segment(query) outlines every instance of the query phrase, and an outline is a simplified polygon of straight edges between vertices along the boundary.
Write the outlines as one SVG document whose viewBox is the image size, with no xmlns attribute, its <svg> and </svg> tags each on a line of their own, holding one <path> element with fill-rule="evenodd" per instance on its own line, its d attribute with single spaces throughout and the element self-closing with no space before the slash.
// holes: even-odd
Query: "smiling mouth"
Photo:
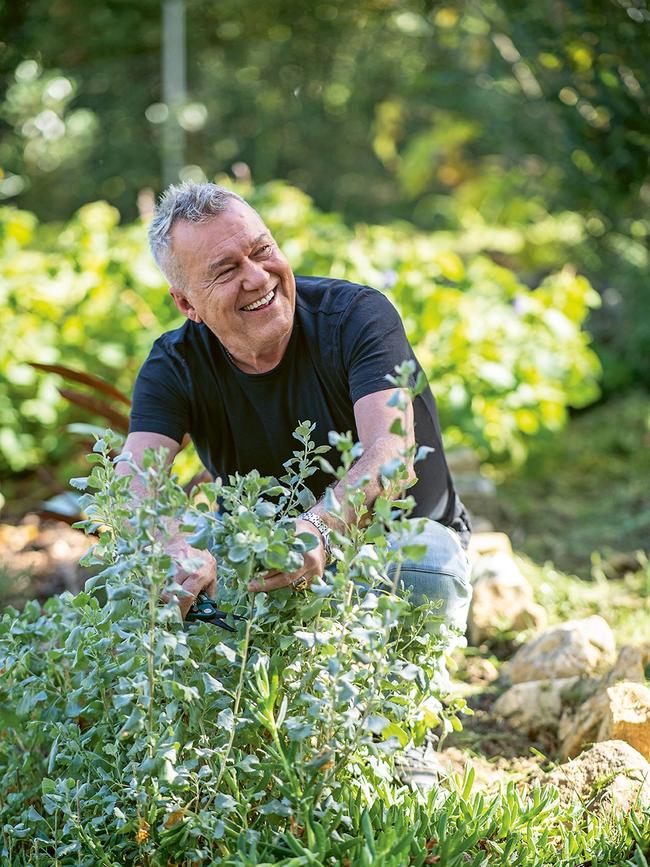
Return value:
<svg viewBox="0 0 650 867">
<path fill-rule="evenodd" d="M 252 312 L 263 309 L 271 305 L 276 295 L 276 289 L 272 289 L 262 298 L 257 301 L 245 306 L 239 309 L 246 312 Z"/>
</svg>

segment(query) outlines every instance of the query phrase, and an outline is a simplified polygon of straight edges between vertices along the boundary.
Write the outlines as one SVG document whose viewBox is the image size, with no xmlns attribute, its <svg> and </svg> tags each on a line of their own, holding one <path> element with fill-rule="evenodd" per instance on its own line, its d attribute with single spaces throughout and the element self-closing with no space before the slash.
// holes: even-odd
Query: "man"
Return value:
<svg viewBox="0 0 650 867">
<path fill-rule="evenodd" d="M 153 256 L 170 283 L 170 295 L 187 322 L 157 339 L 135 385 L 129 433 L 125 446 L 138 464 L 146 448 L 166 446 L 171 464 L 188 432 L 205 467 L 216 477 L 257 469 L 265 475 L 283 475 L 282 465 L 296 444 L 290 436 L 299 420 L 316 422 L 315 444 L 328 444 L 328 432 L 352 430 L 365 449 L 346 477 L 347 484 L 369 476 L 364 492 L 370 508 L 380 492 L 380 467 L 397 456 L 404 441 L 389 430 L 400 411 L 387 405 L 393 390 L 384 378 L 399 363 L 414 356 L 397 312 L 385 296 L 371 288 L 329 278 L 297 278 L 258 214 L 240 196 L 212 184 L 187 183 L 167 189 L 157 208 L 148 233 Z M 469 538 L 469 520 L 454 490 L 445 461 L 434 400 L 429 388 L 408 407 L 407 437 L 434 450 L 415 469 L 419 480 L 410 491 L 418 503 L 413 515 L 430 517 L 423 538 L 429 552 L 421 562 L 403 565 L 400 578 L 417 593 L 442 600 L 442 614 L 464 629 L 470 594 L 465 547 Z M 297 532 L 311 532 L 319 542 L 305 557 L 303 567 L 294 574 L 273 573 L 250 585 L 251 592 L 270 591 L 289 586 L 301 590 L 326 568 L 329 530 L 340 525 L 320 501 L 297 521 Z M 176 579 L 194 598 L 202 589 L 212 596 L 216 593 L 216 564 L 209 552 L 192 550 L 182 533 L 175 534 L 168 547 L 175 560 L 199 556 L 205 565 L 192 575 L 178 567 Z M 310 478 L 313 495 L 320 498 L 331 478 L 320 472 Z M 179 603 L 184 617 L 193 599 L 185 598 Z"/>
</svg>

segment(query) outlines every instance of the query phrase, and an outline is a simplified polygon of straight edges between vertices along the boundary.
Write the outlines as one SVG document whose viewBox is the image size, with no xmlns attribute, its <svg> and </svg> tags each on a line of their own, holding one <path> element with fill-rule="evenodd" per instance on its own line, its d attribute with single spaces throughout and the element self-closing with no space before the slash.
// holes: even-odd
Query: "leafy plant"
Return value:
<svg viewBox="0 0 650 867">
<path fill-rule="evenodd" d="M 420 627 L 432 608 L 413 609 L 386 577 L 388 566 L 414 551 L 390 548 L 377 531 L 407 532 L 404 516 L 413 500 L 391 501 L 388 493 L 406 471 L 399 462 L 385 468 L 386 494 L 379 498 L 371 526 L 337 538 L 339 557 L 336 571 L 316 584 L 308 598 L 289 590 L 253 596 L 246 591 L 248 580 L 271 569 L 294 570 L 314 536 L 295 536 L 294 520 L 306 501 L 306 483 L 321 452 L 309 438 L 314 427 L 305 421 L 294 433 L 301 447 L 286 463 L 287 474 L 279 481 L 252 473 L 201 487 L 194 503 L 165 471 L 165 455 L 149 453 L 139 473 L 147 492 L 135 505 L 130 501 L 128 477 L 116 475 L 112 453 L 119 441 L 110 433 L 96 444 L 91 475 L 71 483 L 84 491 L 85 527 L 100 536 L 85 562 L 103 567 L 81 594 L 48 600 L 43 613 L 37 604 L 5 615 L 2 625 L 3 705 L 11 728 L 0 758 L 4 788 L 14 789 L 4 805 L 6 857 L 28 857 L 36 864 L 74 854 L 75 863 L 104 863 L 150 857 L 157 863 L 182 859 L 224 858 L 234 845 L 288 854 L 313 850 L 324 827 L 350 826 L 350 803 L 368 803 L 391 780 L 393 751 L 423 737 L 432 724 L 450 726 L 463 701 L 441 704 L 446 682 L 442 655 L 458 639 L 451 630 L 427 631 Z M 204 624 L 185 631 L 174 600 L 173 564 L 164 544 L 168 519 L 181 520 L 196 546 L 211 546 L 220 562 L 221 603 L 247 620 L 233 639 Z M 346 471 L 360 452 L 349 436 L 331 435 Z M 360 487 L 345 494 L 360 522 L 367 511 Z M 28 768 L 15 761 L 17 741 L 30 752 Z M 406 366 L 397 381 L 408 382 L 413 367 Z M 173 593 L 167 605 L 158 604 L 162 590 Z M 102 605 L 95 592 L 101 587 L 106 600 Z M 219 499 L 224 513 L 214 514 Z"/>
<path fill-rule="evenodd" d="M 81 593 L 28 604 L 22 614 L 10 609 L 0 622 L 0 721 L 0 814 L 3 862 L 13 865 L 167 865 L 172 864 L 293 865 L 515 865 L 642 864 L 650 830 L 647 816 L 596 817 L 580 806 L 562 807 L 554 790 L 534 787 L 524 794 L 511 786 L 492 798 L 472 791 L 473 772 L 424 793 L 401 784 L 395 776 L 395 753 L 424 737 L 427 729 L 453 726 L 464 702 L 448 696 L 443 656 L 460 638 L 446 628 L 422 629 L 435 615 L 430 606 L 417 609 L 394 592 L 399 559 L 419 552 L 387 546 L 386 535 L 405 531 L 410 499 L 393 500 L 413 450 L 383 470 L 384 490 L 370 519 L 359 487 L 347 490 L 342 504 L 353 507 L 358 520 L 349 537 L 336 536 L 337 564 L 305 598 L 288 590 L 252 596 L 246 589 L 249 578 L 273 568 L 292 569 L 314 537 L 294 535 L 293 518 L 309 501 L 306 484 L 316 463 L 326 461 L 309 437 L 313 427 L 306 421 L 295 430 L 298 446 L 278 481 L 255 473 L 232 477 L 227 484 L 202 485 L 191 499 L 165 470 L 165 454 L 149 452 L 139 473 L 146 491 L 136 504 L 130 500 L 128 476 L 117 476 L 111 453 L 120 441 L 110 432 L 96 443 L 89 477 L 72 481 L 84 494 L 87 528 L 99 537 L 87 560 L 102 567 Z M 185 629 L 174 601 L 160 603 L 161 590 L 173 591 L 173 565 L 164 545 L 170 519 L 181 521 L 197 545 L 214 547 L 220 567 L 221 605 L 246 617 L 233 636 L 201 623 Z M 341 477 L 360 452 L 349 435 L 331 435 L 341 457 Z M 413 368 L 405 364 L 393 381 L 404 388 L 411 383 Z"/>
</svg>

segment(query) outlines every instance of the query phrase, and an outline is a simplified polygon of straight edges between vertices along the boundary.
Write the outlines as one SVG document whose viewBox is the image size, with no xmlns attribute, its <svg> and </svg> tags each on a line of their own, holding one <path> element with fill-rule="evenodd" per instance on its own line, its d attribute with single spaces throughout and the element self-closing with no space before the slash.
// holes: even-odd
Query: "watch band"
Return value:
<svg viewBox="0 0 650 867">
<path fill-rule="evenodd" d="M 331 549 L 330 540 L 329 538 L 331 530 L 321 517 L 312 512 L 308 511 L 300 515 L 299 519 L 310 523 L 319 530 L 322 536 L 326 557 L 326 566 L 333 562 L 334 558 Z"/>
</svg>

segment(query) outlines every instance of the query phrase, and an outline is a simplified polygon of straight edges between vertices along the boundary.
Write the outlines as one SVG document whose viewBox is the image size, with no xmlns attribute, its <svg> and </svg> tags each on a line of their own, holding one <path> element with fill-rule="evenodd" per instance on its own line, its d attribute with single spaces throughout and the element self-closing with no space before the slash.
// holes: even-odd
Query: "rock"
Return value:
<svg viewBox="0 0 650 867">
<path fill-rule="evenodd" d="M 505 721 L 517 731 L 531 738 L 535 738 L 543 732 L 557 733 L 562 714 L 567 705 L 584 699 L 593 692 L 595 681 L 575 676 L 553 680 L 541 680 L 524 682 L 513 685 L 500 696 L 492 707 L 492 712 Z"/>
<path fill-rule="evenodd" d="M 440 784 L 452 777 L 462 780 L 469 765 L 474 772 L 473 792 L 495 793 L 504 790 L 511 781 L 531 782 L 543 776 L 535 759 L 527 757 L 518 757 L 515 764 L 511 758 L 497 757 L 489 760 L 483 756 L 472 754 L 467 750 L 456 747 L 447 747 L 440 751 L 425 750 L 421 747 L 407 750 L 405 754 L 396 753 L 396 767 L 399 779 L 406 784 L 411 784 L 427 792 L 434 788 L 444 797 L 449 787 Z"/>
<path fill-rule="evenodd" d="M 499 676 L 499 671 L 492 661 L 482 656 L 466 656 L 463 660 L 465 679 L 469 684 L 481 684 L 485 685 L 493 682 L 497 680 Z"/>
<path fill-rule="evenodd" d="M 645 759 L 650 759 L 650 689 L 643 684 L 631 682 L 622 682 L 601 690 L 581 705 L 574 714 L 564 716 L 561 722 L 559 734 L 561 740 L 560 753 L 563 759 L 577 755 L 587 744 L 611 740 L 622 740 L 634 747 Z"/>
<path fill-rule="evenodd" d="M 571 677 L 575 675 L 588 676 L 599 674 L 614 663 L 615 655 L 615 641 L 611 629 L 602 617 L 595 615 L 582 620 L 571 621 L 549 628 L 519 649 L 510 661 L 504 664 L 503 673 L 514 683 L 536 680 Z"/>
<path fill-rule="evenodd" d="M 650 645 L 644 644 L 639 646 L 625 645 L 620 649 L 618 657 L 614 666 L 603 680 L 603 687 L 611 686 L 620 681 L 645 683 L 645 668 L 650 662 Z"/>
<path fill-rule="evenodd" d="M 557 787 L 562 805 L 567 806 L 574 801 L 580 801 L 594 812 L 608 813 L 613 810 L 628 812 L 634 808 L 645 809 L 650 807 L 650 765 L 640 753 L 628 744 L 619 740 L 610 740 L 595 745 L 579 757 L 554 769 L 542 782 Z"/>
<path fill-rule="evenodd" d="M 431 744 L 427 743 L 423 746 L 410 748 L 396 754 L 396 769 L 398 779 L 403 783 L 414 786 L 426 792 L 439 787 L 441 780 L 449 776 L 449 771 L 445 769 L 439 759 L 439 755 L 433 748 Z"/>
<path fill-rule="evenodd" d="M 512 557 L 513 554 L 511 542 L 507 534 L 500 532 L 473 532 L 469 547 L 469 553 L 471 557 L 476 557 L 499 553 Z"/>
<path fill-rule="evenodd" d="M 505 553 L 501 552 L 479 558 L 474 567 L 473 574 L 473 594 L 469 615 L 469 630 L 470 642 L 476 645 L 504 630 L 521 630 L 531 627 L 541 628 L 546 622 L 544 609 L 535 603 L 531 586 L 521 573 L 512 557 Z"/>
</svg>

